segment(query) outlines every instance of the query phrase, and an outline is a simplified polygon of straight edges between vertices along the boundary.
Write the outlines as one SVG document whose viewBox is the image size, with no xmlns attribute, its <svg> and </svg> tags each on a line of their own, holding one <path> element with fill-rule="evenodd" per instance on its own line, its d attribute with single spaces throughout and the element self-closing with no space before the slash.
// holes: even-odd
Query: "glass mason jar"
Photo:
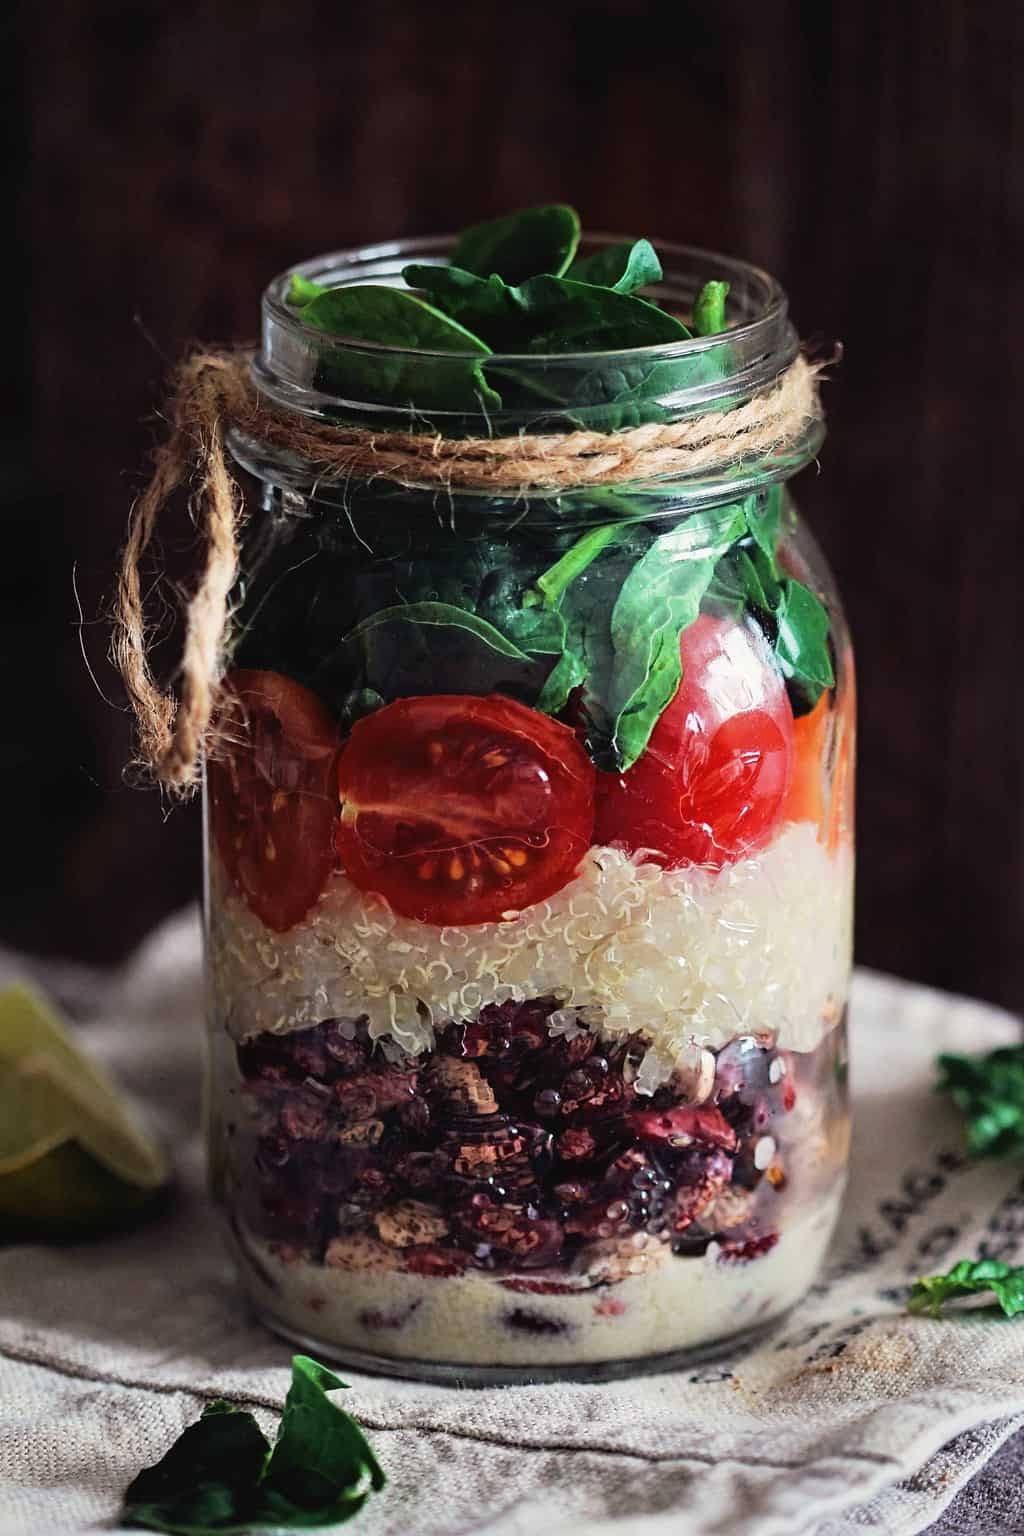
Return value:
<svg viewBox="0 0 1024 1536">
<path fill-rule="evenodd" d="M 322 476 L 300 456 L 235 430 L 228 443 L 249 488 L 221 738 L 206 767 L 210 1159 L 242 1281 L 264 1320 L 307 1347 L 369 1369 L 478 1382 L 611 1375 L 713 1352 L 785 1314 L 814 1282 L 837 1215 L 847 1156 L 845 1012 L 850 962 L 854 679 L 849 640 L 831 579 L 784 486 L 819 450 L 824 428 L 814 420 L 784 449 L 687 478 L 548 491 L 484 492 Z M 430 400 L 428 428 L 448 438 L 631 427 L 652 408 L 663 422 L 725 409 L 766 388 L 798 355 L 783 292 L 761 271 L 703 253 L 669 246 L 659 300 L 685 314 L 706 278 L 730 280 L 730 329 L 718 336 L 630 353 L 487 359 L 502 407 L 465 397 L 457 358 L 350 344 L 307 328 L 286 301 L 290 273 L 268 287 L 255 381 L 272 405 L 313 421 L 406 431 L 410 416 L 374 386 L 385 364 Z M 419 241 L 324 257 L 294 270 L 320 283 L 393 282 L 405 262 L 444 260 L 445 241 Z M 644 411 L 629 405 L 642 367 Z"/>
</svg>

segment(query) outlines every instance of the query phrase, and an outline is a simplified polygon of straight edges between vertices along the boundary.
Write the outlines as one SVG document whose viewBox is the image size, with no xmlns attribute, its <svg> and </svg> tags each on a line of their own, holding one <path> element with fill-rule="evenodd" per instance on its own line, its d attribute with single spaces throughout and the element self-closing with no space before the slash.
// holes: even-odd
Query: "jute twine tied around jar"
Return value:
<svg viewBox="0 0 1024 1536">
<path fill-rule="evenodd" d="M 609 433 L 583 431 L 499 438 L 459 439 L 324 424 L 264 404 L 252 382 L 248 352 L 196 352 L 177 369 L 168 408 L 170 435 L 156 451 L 152 478 L 132 509 L 115 598 L 113 655 L 126 686 L 138 726 L 138 762 L 151 777 L 174 793 L 186 795 L 197 785 L 201 749 L 209 745 L 228 628 L 229 598 L 238 574 L 238 535 L 243 514 L 241 498 L 226 460 L 225 433 L 232 427 L 309 463 L 321 481 L 383 478 L 412 487 L 508 493 L 538 493 L 657 480 L 723 469 L 741 460 L 763 456 L 793 443 L 820 412 L 816 381 L 823 365 L 800 357 L 770 386 L 736 409 Z M 182 486 L 188 486 L 206 547 L 202 572 L 186 608 L 179 698 L 158 684 L 150 667 L 141 565 L 167 502 Z"/>
</svg>

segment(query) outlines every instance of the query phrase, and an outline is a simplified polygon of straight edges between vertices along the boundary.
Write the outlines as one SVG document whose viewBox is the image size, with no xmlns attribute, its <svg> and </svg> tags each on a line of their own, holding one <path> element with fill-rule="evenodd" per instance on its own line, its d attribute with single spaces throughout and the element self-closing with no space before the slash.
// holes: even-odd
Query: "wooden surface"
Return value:
<svg viewBox="0 0 1024 1536">
<path fill-rule="evenodd" d="M 857 643 L 861 684 L 859 958 L 873 965 L 1017 1005 L 1024 1001 L 1024 699 L 1019 678 L 1021 505 L 1018 440 L 1023 342 L 1024 11 L 1012 1 L 906 0 L 902 4 L 688 3 L 447 4 L 227 3 L 53 0 L 11 11 L 3 23 L 11 84 L 3 105 L 14 145 L 8 200 L 14 279 L 8 290 L 2 494 L 9 546 L 0 612 L 7 666 L 3 802 L 9 826 L 0 919 L 7 940 L 101 957 L 123 950 L 197 882 L 197 812 L 162 813 L 158 799 L 122 785 L 128 723 L 89 680 L 79 647 L 72 567 L 87 620 L 80 636 L 100 689 L 117 703 L 100 615 L 129 501 L 138 484 L 166 364 L 188 340 L 253 337 L 263 283 L 290 261 L 349 242 L 441 230 L 527 201 L 572 200 L 590 225 L 715 246 L 755 260 L 780 275 L 803 333 L 843 338 L 847 358 L 826 391 L 832 429 L 819 474 L 808 470 L 798 493 L 840 577 Z"/>
</svg>

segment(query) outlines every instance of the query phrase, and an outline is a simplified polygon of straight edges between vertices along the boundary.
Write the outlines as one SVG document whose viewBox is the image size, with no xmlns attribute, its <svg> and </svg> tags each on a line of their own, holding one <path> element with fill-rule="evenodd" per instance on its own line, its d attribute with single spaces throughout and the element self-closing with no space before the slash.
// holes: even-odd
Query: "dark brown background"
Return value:
<svg viewBox="0 0 1024 1536">
<path fill-rule="evenodd" d="M 832 427 L 820 474 L 806 472 L 800 493 L 846 592 L 862 674 L 859 953 L 864 962 L 1013 1004 L 1024 1002 L 1024 860 L 1022 775 L 1020 430 L 1024 237 L 1024 9 L 1014 1 L 902 0 L 898 3 L 530 3 L 223 3 L 51 0 L 6 12 L 11 158 L 2 432 L 4 705 L 2 933 L 9 941 L 101 958 L 121 953 L 196 885 L 199 838 L 194 808 L 164 817 L 157 797 L 122 786 L 128 721 L 93 688 L 80 653 L 72 568 L 87 618 L 80 637 L 103 692 L 119 702 L 98 623 L 128 505 L 139 481 L 165 366 L 189 339 L 228 340 L 254 336 L 264 281 L 296 258 L 363 239 L 438 231 L 530 201 L 570 199 L 590 225 L 726 248 L 775 270 L 789 291 L 802 330 L 845 339 L 847 359 L 826 393 Z"/>
</svg>

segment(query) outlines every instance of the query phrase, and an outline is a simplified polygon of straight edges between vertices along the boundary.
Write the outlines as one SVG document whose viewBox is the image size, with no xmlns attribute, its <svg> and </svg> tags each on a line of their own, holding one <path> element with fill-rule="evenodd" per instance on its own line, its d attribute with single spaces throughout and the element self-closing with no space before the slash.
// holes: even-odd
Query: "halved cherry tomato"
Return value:
<svg viewBox="0 0 1024 1536">
<path fill-rule="evenodd" d="M 399 700 L 356 722 L 338 762 L 341 810 L 336 843 L 346 874 L 362 889 L 377 892 L 400 914 L 438 925 L 479 924 L 546 899 L 569 881 L 591 841 L 594 818 L 595 769 L 570 728 L 503 696 L 437 695 Z"/>
<path fill-rule="evenodd" d="M 719 867 L 764 844 L 778 820 L 792 771 L 793 719 L 784 684 L 759 631 L 703 614 L 681 634 L 682 680 L 678 691 L 657 722 L 643 756 L 623 775 L 599 774 L 596 842 L 617 844 L 630 851 L 649 850 L 652 860 L 670 868 L 694 862 Z"/>
<path fill-rule="evenodd" d="M 220 716 L 223 745 L 206 767 L 212 833 L 229 877 L 252 911 L 270 928 L 282 933 L 301 920 L 320 894 L 335 863 L 333 838 L 336 810 L 333 769 L 338 747 L 335 725 L 321 700 L 304 686 L 271 671 L 237 670 L 226 679 Z"/>
</svg>

